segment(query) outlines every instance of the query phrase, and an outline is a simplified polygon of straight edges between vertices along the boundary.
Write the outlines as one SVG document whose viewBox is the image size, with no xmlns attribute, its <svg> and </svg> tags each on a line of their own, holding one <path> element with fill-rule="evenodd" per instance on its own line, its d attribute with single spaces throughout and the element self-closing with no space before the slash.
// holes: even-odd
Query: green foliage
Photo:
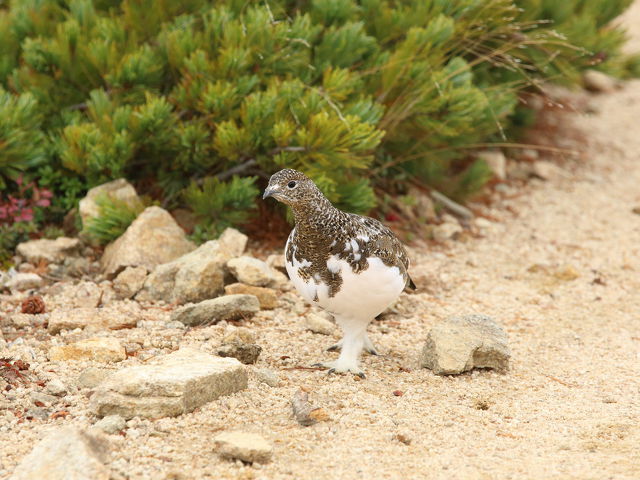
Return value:
<svg viewBox="0 0 640 480">
<path fill-rule="evenodd" d="M 193 235 L 193 239 L 199 243 L 216 237 L 227 227 L 244 223 L 248 221 L 255 206 L 255 197 L 260 193 L 255 184 L 257 177 L 242 177 L 234 176 L 229 182 L 225 183 L 214 177 L 206 177 L 200 186 L 195 181 L 184 191 L 184 198 L 187 204 L 193 211 L 200 222 Z"/>
<path fill-rule="evenodd" d="M 526 115 L 516 111 L 518 92 L 546 80 L 573 83 L 584 68 L 596 68 L 621 76 L 640 73 L 640 59 L 620 54 L 623 32 L 608 22 L 626 8 L 631 0 L 333 0 L 248 2 L 235 0 L 191 0 L 174 2 L 143 0 L 10 0 L 0 11 L 0 183 L 24 171 L 55 192 L 52 213 L 61 217 L 89 187 L 123 176 L 170 207 L 186 201 L 205 222 L 200 229 L 203 238 L 225 225 L 245 221 L 258 191 L 251 175 L 260 174 L 260 187 L 268 175 L 285 166 L 301 169 L 313 177 L 331 200 L 350 211 L 365 212 L 375 205 L 373 187 L 400 183 L 409 176 L 460 199 L 477 190 L 487 177 L 485 167 L 467 164 L 469 146 L 504 138 Z M 247 176 L 222 183 L 211 179 L 231 177 L 229 172 Z"/>
<path fill-rule="evenodd" d="M 99 214 L 96 218 L 91 218 L 83 228 L 83 232 L 90 238 L 100 244 L 106 244 L 116 239 L 123 234 L 129 226 L 144 209 L 144 206 L 141 201 L 139 204 L 133 205 L 121 200 L 113 198 L 107 195 L 103 195 L 96 199 Z"/>
</svg>

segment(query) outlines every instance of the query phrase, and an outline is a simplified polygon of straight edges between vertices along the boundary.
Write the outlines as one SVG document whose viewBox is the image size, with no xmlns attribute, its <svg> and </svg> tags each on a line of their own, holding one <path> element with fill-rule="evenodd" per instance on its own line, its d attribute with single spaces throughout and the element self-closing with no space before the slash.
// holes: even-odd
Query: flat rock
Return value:
<svg viewBox="0 0 640 480">
<path fill-rule="evenodd" d="M 129 299 L 136 295 L 143 287 L 148 274 L 146 267 L 127 267 L 113 280 L 113 286 L 117 296 L 123 299 Z"/>
<path fill-rule="evenodd" d="M 108 454 L 108 447 L 105 440 L 72 427 L 64 427 L 53 431 L 37 444 L 29 454 L 25 456 L 10 478 L 16 480 L 110 480 L 110 472 L 105 465 Z"/>
<path fill-rule="evenodd" d="M 304 324 L 306 329 L 319 334 L 330 335 L 336 330 L 335 326 L 332 322 L 320 315 L 312 313 L 309 313 L 305 318 Z"/>
<path fill-rule="evenodd" d="M 215 450 L 222 458 L 237 459 L 250 463 L 266 463 L 271 460 L 273 453 L 273 447 L 259 434 L 236 431 L 232 431 L 219 434 L 214 439 Z"/>
<path fill-rule="evenodd" d="M 79 360 L 84 361 L 89 360 L 99 362 L 118 362 L 126 359 L 126 353 L 125 349 L 117 339 L 108 337 L 99 337 L 84 340 L 63 346 L 54 346 L 49 351 L 49 359 L 52 361 L 58 361 Z"/>
<path fill-rule="evenodd" d="M 11 279 L 5 284 L 9 289 L 15 291 L 21 291 L 33 289 L 40 287 L 43 283 L 43 279 L 35 273 L 17 273 L 11 277 Z"/>
<path fill-rule="evenodd" d="M 117 414 L 127 419 L 137 416 L 155 418 L 180 415 L 186 413 L 223 395 L 229 395 L 247 387 L 247 373 L 244 366 L 236 359 L 216 357 L 194 349 L 184 348 L 168 355 L 154 358 L 144 365 L 130 367 L 117 371 L 100 384 L 90 399 L 90 409 L 95 415 L 102 416 Z"/>
<path fill-rule="evenodd" d="M 269 285 L 273 280 L 274 276 L 269 266 L 264 262 L 255 258 L 247 256 L 242 256 L 228 260 L 227 266 L 234 277 L 241 283 L 262 287 Z"/>
<path fill-rule="evenodd" d="M 180 307 L 173 312 L 171 316 L 171 321 L 178 321 L 188 326 L 207 324 L 214 324 L 223 320 L 230 320 L 242 318 L 249 318 L 259 311 L 260 307 L 258 299 L 252 295 L 228 295 L 204 301 L 194 304 L 190 304 Z"/>
<path fill-rule="evenodd" d="M 99 207 L 96 201 L 100 197 L 105 196 L 118 201 L 123 202 L 133 208 L 140 207 L 142 203 L 134 187 L 127 181 L 123 177 L 95 187 L 89 190 L 84 198 L 79 201 L 79 213 L 84 226 L 91 219 L 99 216 Z"/>
<path fill-rule="evenodd" d="M 137 319 L 133 316 L 125 314 L 116 310 L 112 310 L 107 308 L 77 308 L 75 309 L 56 309 L 50 315 L 48 325 L 48 330 L 50 334 L 58 334 L 62 329 L 71 330 L 78 328 L 84 329 L 90 327 L 97 329 L 111 329 L 115 330 L 135 327 L 137 323 Z"/>
<path fill-rule="evenodd" d="M 16 253 L 32 264 L 38 264 L 41 260 L 50 263 L 62 263 L 66 257 L 77 255 L 80 247 L 80 241 L 76 238 L 60 237 L 54 240 L 46 239 L 33 240 L 19 244 L 16 249 Z"/>
<path fill-rule="evenodd" d="M 270 288 L 253 286 L 240 283 L 234 283 L 224 287 L 225 294 L 245 294 L 254 295 L 259 301 L 261 309 L 275 309 L 278 305 L 278 299 L 277 292 Z"/>
<path fill-rule="evenodd" d="M 508 345 L 508 338 L 502 327 L 489 317 L 484 315 L 468 315 L 464 316 L 453 316 L 435 325 L 428 334 L 427 340 L 422 352 L 420 361 L 422 366 L 430 369 L 437 375 L 457 374 L 476 368 L 489 368 L 501 370 L 507 369 L 509 364 L 510 352 Z"/>
<path fill-rule="evenodd" d="M 82 371 L 79 376 L 76 383 L 79 388 L 94 388 L 104 381 L 107 377 L 113 373 L 113 371 L 102 368 L 93 367 L 89 367 Z"/>
<path fill-rule="evenodd" d="M 128 266 L 141 266 L 151 271 L 158 265 L 170 262 L 195 249 L 195 245 L 187 239 L 185 233 L 178 225 L 168 212 L 158 206 L 152 206 L 144 210 L 131 224 L 122 236 L 107 246 L 101 261 L 104 273 L 109 277 L 113 277 Z"/>
</svg>

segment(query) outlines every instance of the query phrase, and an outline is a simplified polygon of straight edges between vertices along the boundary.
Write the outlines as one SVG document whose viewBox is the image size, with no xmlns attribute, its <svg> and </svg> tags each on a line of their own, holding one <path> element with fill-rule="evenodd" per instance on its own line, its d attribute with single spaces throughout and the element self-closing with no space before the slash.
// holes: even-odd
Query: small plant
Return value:
<svg viewBox="0 0 640 480">
<path fill-rule="evenodd" d="M 116 239 L 124 233 L 129 226 L 143 210 L 144 206 L 142 202 L 132 205 L 124 201 L 112 198 L 107 195 L 96 198 L 99 213 L 98 217 L 90 219 L 84 227 L 83 232 L 89 237 L 102 245 L 106 244 Z"/>
<path fill-rule="evenodd" d="M 15 180 L 18 188 L 16 193 L 7 195 L 5 199 L 0 199 L 0 224 L 7 224 L 9 225 L 20 222 L 30 222 L 34 220 L 35 216 L 38 211 L 38 207 L 48 207 L 51 203 L 52 194 L 49 190 L 38 188 L 34 182 L 25 184 L 22 175 Z"/>
<path fill-rule="evenodd" d="M 252 214 L 251 210 L 255 209 L 255 198 L 259 192 L 258 188 L 253 185 L 258 177 L 242 177 L 234 176 L 231 181 L 225 183 L 214 177 L 207 177 L 200 186 L 194 182 L 186 189 L 184 196 L 186 202 L 193 211 L 200 221 L 192 236 L 193 240 L 200 243 L 215 237 L 227 227 L 244 223 L 248 221 Z"/>
</svg>

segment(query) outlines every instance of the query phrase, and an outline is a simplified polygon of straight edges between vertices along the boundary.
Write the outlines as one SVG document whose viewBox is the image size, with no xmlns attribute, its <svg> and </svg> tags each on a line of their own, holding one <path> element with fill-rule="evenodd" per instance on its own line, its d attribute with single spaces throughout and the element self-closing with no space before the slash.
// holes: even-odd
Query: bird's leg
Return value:
<svg viewBox="0 0 640 480">
<path fill-rule="evenodd" d="M 364 351 L 372 355 L 380 355 L 379 353 L 369 338 L 367 333 L 365 331 L 364 338 Z M 341 339 L 340 341 L 326 349 L 328 351 L 341 351 L 344 339 Z"/>
<path fill-rule="evenodd" d="M 340 343 L 341 351 L 339 358 L 333 362 L 321 363 L 316 365 L 328 368 L 330 373 L 344 373 L 349 372 L 364 378 L 364 372 L 359 368 L 358 361 L 361 352 L 365 345 L 366 331 L 366 327 L 368 323 L 360 322 L 345 321 L 341 322 L 337 319 L 344 332 L 344 336 Z"/>
</svg>

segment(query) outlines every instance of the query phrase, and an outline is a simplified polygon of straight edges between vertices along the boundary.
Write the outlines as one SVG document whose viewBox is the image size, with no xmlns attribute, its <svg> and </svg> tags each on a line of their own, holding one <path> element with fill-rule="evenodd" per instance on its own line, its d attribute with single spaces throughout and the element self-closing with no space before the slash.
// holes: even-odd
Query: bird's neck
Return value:
<svg viewBox="0 0 640 480">
<path fill-rule="evenodd" d="M 303 206 L 292 207 L 297 231 L 300 232 L 315 232 L 327 230 L 327 225 L 339 223 L 342 218 L 345 214 L 333 206 L 330 201 L 323 196 L 321 196 L 308 204 Z"/>
</svg>

